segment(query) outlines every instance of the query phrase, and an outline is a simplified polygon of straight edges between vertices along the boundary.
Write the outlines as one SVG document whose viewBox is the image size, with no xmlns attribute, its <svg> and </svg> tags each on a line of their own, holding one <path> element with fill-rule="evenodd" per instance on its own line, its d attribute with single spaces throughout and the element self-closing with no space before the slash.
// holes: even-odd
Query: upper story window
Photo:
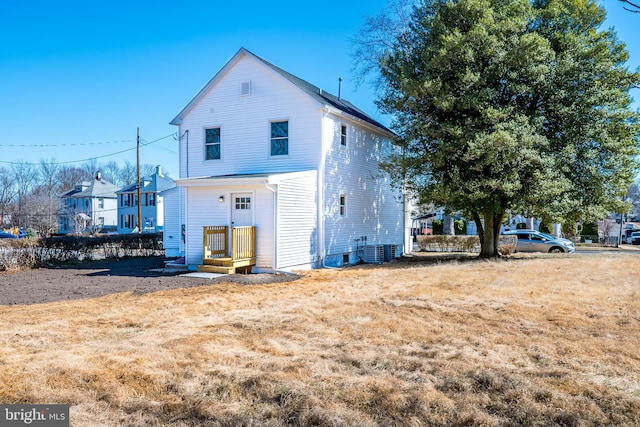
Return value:
<svg viewBox="0 0 640 427">
<path fill-rule="evenodd" d="M 346 216 L 346 195 L 342 194 L 344 195 L 340 195 L 339 200 L 339 212 L 340 216 Z"/>
<path fill-rule="evenodd" d="M 205 160 L 213 160 L 221 158 L 221 148 L 220 127 L 217 128 L 205 129 Z"/>
<path fill-rule="evenodd" d="M 270 152 L 271 156 L 288 155 L 288 121 L 280 121 L 276 122 L 271 122 Z"/>
<path fill-rule="evenodd" d="M 340 141 L 341 145 L 346 146 L 347 144 L 347 126 L 343 124 L 341 126 Z"/>
<path fill-rule="evenodd" d="M 98 198 L 98 208 L 103 209 L 104 209 L 104 198 Z"/>
</svg>

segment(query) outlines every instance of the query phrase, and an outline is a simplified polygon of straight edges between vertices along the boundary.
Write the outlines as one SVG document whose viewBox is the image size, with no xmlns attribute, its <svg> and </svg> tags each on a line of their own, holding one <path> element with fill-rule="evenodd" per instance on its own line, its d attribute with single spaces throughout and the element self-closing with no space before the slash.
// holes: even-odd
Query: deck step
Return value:
<svg viewBox="0 0 640 427">
<path fill-rule="evenodd" d="M 219 274 L 235 274 L 236 270 L 236 268 L 231 266 L 232 267 L 226 266 L 203 265 L 199 265 L 197 269 L 198 272 L 221 273 Z"/>
<path fill-rule="evenodd" d="M 203 264 L 207 265 L 224 266 L 232 266 L 234 261 L 231 257 L 216 257 L 214 258 L 204 258 L 203 260 Z"/>
</svg>

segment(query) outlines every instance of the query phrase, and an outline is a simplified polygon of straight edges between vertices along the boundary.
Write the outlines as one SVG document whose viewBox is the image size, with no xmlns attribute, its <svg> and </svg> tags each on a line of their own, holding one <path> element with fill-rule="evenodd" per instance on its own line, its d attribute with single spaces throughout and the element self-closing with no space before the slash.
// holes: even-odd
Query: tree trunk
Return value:
<svg viewBox="0 0 640 427">
<path fill-rule="evenodd" d="M 444 216 L 443 227 L 443 234 L 446 235 L 455 235 L 455 228 L 454 219 L 452 215 L 446 215 Z"/>
<path fill-rule="evenodd" d="M 496 258 L 500 256 L 498 249 L 499 239 L 501 226 L 505 210 L 501 208 L 500 213 L 497 214 L 491 211 L 483 212 L 482 219 L 479 213 L 474 212 L 473 217 L 477 227 L 481 245 L 480 258 Z"/>
</svg>

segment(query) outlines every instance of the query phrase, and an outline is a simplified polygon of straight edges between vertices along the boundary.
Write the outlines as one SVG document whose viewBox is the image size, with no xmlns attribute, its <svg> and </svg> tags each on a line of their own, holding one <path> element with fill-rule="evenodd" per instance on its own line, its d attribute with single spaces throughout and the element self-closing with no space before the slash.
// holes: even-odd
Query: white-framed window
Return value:
<svg viewBox="0 0 640 427">
<path fill-rule="evenodd" d="M 104 198 L 98 198 L 98 208 L 103 209 L 104 209 Z"/>
<path fill-rule="evenodd" d="M 217 160 L 221 158 L 221 133 L 219 127 L 205 129 L 205 160 Z"/>
<path fill-rule="evenodd" d="M 346 124 L 342 124 L 341 127 L 340 138 L 340 142 L 342 146 L 346 146 L 347 144 L 347 126 Z"/>
<path fill-rule="evenodd" d="M 285 156 L 289 154 L 288 145 L 288 121 L 286 120 L 284 121 L 277 121 L 271 122 L 270 127 L 271 131 L 270 136 L 270 156 Z"/>
<path fill-rule="evenodd" d="M 236 197 L 235 200 L 235 209 L 240 210 L 247 210 L 251 209 L 251 197 Z"/>
<path fill-rule="evenodd" d="M 347 199 L 346 195 L 342 194 L 339 197 L 339 215 L 342 216 L 346 216 L 347 208 L 346 204 L 347 202 L 346 198 Z"/>
</svg>

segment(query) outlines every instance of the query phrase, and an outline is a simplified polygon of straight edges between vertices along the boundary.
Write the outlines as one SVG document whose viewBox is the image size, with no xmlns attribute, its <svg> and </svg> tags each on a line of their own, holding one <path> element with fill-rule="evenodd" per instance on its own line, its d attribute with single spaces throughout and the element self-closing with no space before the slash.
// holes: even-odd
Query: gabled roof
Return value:
<svg viewBox="0 0 640 427">
<path fill-rule="evenodd" d="M 267 66 L 286 79 L 304 92 L 309 96 L 326 107 L 333 108 L 366 122 L 391 136 L 395 135 L 392 131 L 382 124 L 374 119 L 351 103 L 328 92 L 274 65 L 245 49 L 241 48 L 225 65 L 201 90 L 187 105 L 169 124 L 177 125 L 181 124 L 184 117 L 208 92 L 234 63 L 242 56 L 247 56 L 251 57 Z"/>
<path fill-rule="evenodd" d="M 116 192 L 119 188 L 111 183 L 101 178 L 99 173 L 91 182 L 82 182 L 81 191 L 74 189 L 64 193 L 59 197 L 66 198 L 116 198 Z"/>
<path fill-rule="evenodd" d="M 147 193 L 155 192 L 156 193 L 167 190 L 176 186 L 175 181 L 168 177 L 163 175 L 158 166 L 155 173 L 147 177 L 141 178 L 141 191 Z M 122 193 L 137 192 L 137 182 L 117 190 L 117 193 Z"/>
</svg>

